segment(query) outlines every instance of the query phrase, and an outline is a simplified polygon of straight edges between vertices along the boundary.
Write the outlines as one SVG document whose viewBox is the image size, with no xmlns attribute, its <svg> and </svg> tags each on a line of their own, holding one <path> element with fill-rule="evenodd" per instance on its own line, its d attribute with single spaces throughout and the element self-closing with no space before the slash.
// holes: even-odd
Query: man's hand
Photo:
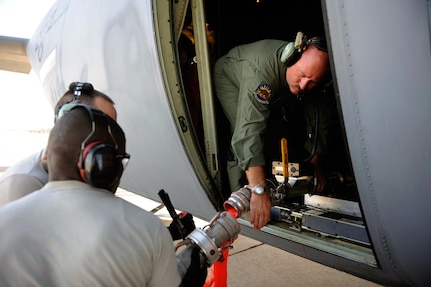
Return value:
<svg viewBox="0 0 431 287">
<path fill-rule="evenodd" d="M 177 240 L 182 239 L 196 229 L 195 225 L 192 214 L 191 214 L 186 211 L 182 211 L 179 215 L 179 218 L 184 227 L 184 230 L 185 234 L 181 234 L 181 233 L 174 221 L 168 227 L 168 229 L 173 239 L 173 240 Z"/>
<path fill-rule="evenodd" d="M 269 199 L 269 195 L 265 193 L 261 195 L 253 194 L 252 192 L 250 202 L 250 225 L 251 223 L 256 231 L 260 229 L 269 222 L 270 216 L 271 200 Z M 246 173 L 248 184 L 251 188 L 258 184 L 265 186 L 266 184 L 265 175 L 263 166 L 252 166 L 247 169 Z"/>
<path fill-rule="evenodd" d="M 319 193 L 323 191 L 326 187 L 326 176 L 323 170 L 322 165 L 322 160 L 323 160 L 321 156 L 317 154 L 315 154 L 310 161 L 314 167 L 315 169 L 315 176 L 317 179 L 317 185 L 316 192 Z"/>
<path fill-rule="evenodd" d="M 316 189 L 317 193 L 320 193 L 325 190 L 327 184 L 326 179 L 326 177 L 323 171 L 319 168 L 315 170 L 315 175 L 317 179 L 317 187 Z"/>
<path fill-rule="evenodd" d="M 261 195 L 253 194 L 252 192 L 250 203 L 250 222 L 253 226 L 255 230 L 259 230 L 260 229 L 267 224 L 270 218 L 271 201 L 270 200 L 268 194 L 265 193 Z"/>
</svg>

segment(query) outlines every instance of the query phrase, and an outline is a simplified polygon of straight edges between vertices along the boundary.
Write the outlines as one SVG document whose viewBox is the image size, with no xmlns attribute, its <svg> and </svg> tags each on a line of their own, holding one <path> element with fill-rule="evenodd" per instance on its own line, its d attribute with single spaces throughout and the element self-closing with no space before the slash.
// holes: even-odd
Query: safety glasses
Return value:
<svg viewBox="0 0 431 287">
<path fill-rule="evenodd" d="M 126 153 L 122 155 L 116 155 L 116 158 L 120 160 L 121 160 L 122 166 L 123 166 L 123 170 L 125 170 L 127 166 L 130 159 L 130 154 Z"/>
</svg>

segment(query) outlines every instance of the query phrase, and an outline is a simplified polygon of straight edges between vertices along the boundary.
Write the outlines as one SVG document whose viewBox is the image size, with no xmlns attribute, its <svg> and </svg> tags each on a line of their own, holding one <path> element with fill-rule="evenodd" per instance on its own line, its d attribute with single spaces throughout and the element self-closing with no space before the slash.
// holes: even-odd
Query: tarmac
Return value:
<svg viewBox="0 0 431 287">
<path fill-rule="evenodd" d="M 382 286 L 372 282 L 295 255 L 247 237 L 240 234 L 238 238 L 233 242 L 233 248 L 229 250 L 229 255 L 227 259 L 227 282 L 229 287 L 261 286 L 270 287 L 286 286 L 307 287 L 335 286 L 368 287 Z M 0 130 L 0 176 L 7 167 L 21 159 L 39 150 L 45 146 L 47 138 L 47 131 L 31 132 Z M 119 189 L 116 195 L 148 211 L 155 209 L 161 204 L 123 189 Z M 168 226 L 171 221 L 171 217 L 165 207 L 154 213 Z M 195 217 L 194 218 L 197 228 L 202 228 L 208 223 Z"/>
</svg>

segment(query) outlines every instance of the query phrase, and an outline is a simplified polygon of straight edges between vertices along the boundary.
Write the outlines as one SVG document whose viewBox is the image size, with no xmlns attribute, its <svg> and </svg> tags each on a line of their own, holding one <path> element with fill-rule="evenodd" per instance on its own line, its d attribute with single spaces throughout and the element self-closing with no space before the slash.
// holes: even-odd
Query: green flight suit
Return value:
<svg viewBox="0 0 431 287">
<path fill-rule="evenodd" d="M 286 80 L 286 67 L 280 60 L 281 55 L 288 42 L 279 40 L 262 40 L 256 42 L 235 47 L 217 61 L 214 68 L 214 80 L 216 95 L 229 122 L 232 135 L 231 140 L 231 147 L 236 160 L 228 163 L 228 172 L 231 190 L 235 191 L 244 184 L 242 180 L 245 170 L 251 166 L 265 166 L 264 145 L 264 135 L 267 129 L 267 122 L 271 108 L 285 104 L 287 99 L 297 96 L 290 93 Z"/>
</svg>

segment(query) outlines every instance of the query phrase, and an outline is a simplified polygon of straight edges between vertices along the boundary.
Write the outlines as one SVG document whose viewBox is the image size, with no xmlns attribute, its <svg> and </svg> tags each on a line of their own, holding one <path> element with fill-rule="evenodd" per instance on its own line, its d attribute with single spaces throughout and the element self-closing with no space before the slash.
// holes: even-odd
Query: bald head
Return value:
<svg viewBox="0 0 431 287">
<path fill-rule="evenodd" d="M 114 157 L 117 161 L 116 155 L 121 155 L 125 154 L 125 135 L 121 128 L 117 123 L 100 111 L 83 105 L 78 105 L 58 119 L 49 136 L 47 149 L 48 155 L 48 159 L 49 181 L 70 180 L 79 180 L 84 181 L 81 176 L 78 165 L 82 149 L 82 145 L 89 146 L 92 142 L 96 142 L 110 146 L 114 151 Z M 116 182 L 106 188 L 113 192 L 118 187 L 119 179 Z M 94 129 L 93 127 L 89 110 L 94 120 Z M 120 177 L 123 171 L 121 166 Z"/>
<path fill-rule="evenodd" d="M 287 68 L 286 73 L 286 79 L 291 92 L 296 95 L 307 92 L 320 85 L 328 75 L 329 71 L 329 57 L 327 52 L 319 49 L 313 45 L 309 45 L 295 64 Z"/>
</svg>

